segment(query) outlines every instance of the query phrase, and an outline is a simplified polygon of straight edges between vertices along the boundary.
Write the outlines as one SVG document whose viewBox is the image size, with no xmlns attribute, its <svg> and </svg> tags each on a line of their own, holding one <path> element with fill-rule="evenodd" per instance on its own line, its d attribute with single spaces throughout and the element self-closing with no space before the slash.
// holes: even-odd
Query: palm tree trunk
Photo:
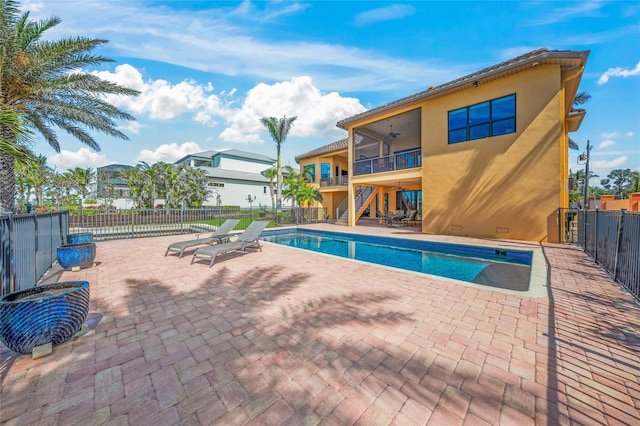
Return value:
<svg viewBox="0 0 640 426">
<path fill-rule="evenodd" d="M 281 159 L 280 148 L 278 145 L 277 150 L 277 183 L 276 206 L 276 211 L 280 211 L 282 208 L 282 201 L 283 179 L 282 174 Z"/>
<path fill-rule="evenodd" d="M 0 149 L 0 213 L 7 212 L 7 211 L 14 212 L 15 208 L 16 180 L 14 165 L 15 167 L 15 159 L 10 155 Z M 1 124 L 0 125 L 0 137 L 6 140 L 12 141 L 16 141 L 16 137 L 8 128 Z"/>
</svg>

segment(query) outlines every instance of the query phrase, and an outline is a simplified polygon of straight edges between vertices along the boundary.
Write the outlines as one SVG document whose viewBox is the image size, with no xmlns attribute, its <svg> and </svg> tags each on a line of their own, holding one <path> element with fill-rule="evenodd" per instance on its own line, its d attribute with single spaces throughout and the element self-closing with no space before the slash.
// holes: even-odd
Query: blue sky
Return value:
<svg viewBox="0 0 640 426">
<path fill-rule="evenodd" d="M 578 170 L 577 157 L 591 140 L 592 169 L 601 177 L 590 182 L 596 185 L 612 168 L 640 169 L 640 1 L 502 1 L 396 2 L 374 1 L 274 1 L 270 2 L 154 1 L 28 0 L 21 4 L 36 19 L 58 15 L 63 23 L 47 33 L 50 38 L 82 35 L 111 41 L 98 52 L 116 60 L 111 66 L 91 71 L 143 92 L 136 99 L 112 99 L 113 103 L 137 116 L 136 123 L 122 123 L 129 142 L 96 134 L 102 152 L 96 153 L 60 132 L 62 152 L 57 154 L 41 141 L 34 148 L 60 170 L 73 167 L 96 167 L 113 163 L 134 164 L 138 161 L 173 161 L 189 153 L 213 149 L 240 149 L 275 157 L 275 145 L 258 121 L 262 116 L 299 116 L 283 148 L 283 163 L 295 165 L 294 156 L 347 136 L 334 125 L 341 119 L 415 93 L 541 47 L 591 51 L 580 89 L 592 94 L 581 129 L 570 135 L 580 146 L 580 151 L 571 151 L 570 169 Z"/>
</svg>

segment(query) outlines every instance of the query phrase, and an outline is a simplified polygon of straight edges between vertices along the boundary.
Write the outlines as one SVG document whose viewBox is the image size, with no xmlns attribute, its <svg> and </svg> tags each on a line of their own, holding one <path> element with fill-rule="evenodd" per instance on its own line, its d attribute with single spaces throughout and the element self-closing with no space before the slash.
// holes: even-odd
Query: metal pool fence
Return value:
<svg viewBox="0 0 640 426">
<path fill-rule="evenodd" d="M 640 212 L 587 210 L 565 209 L 560 209 L 561 241 L 578 245 L 616 280 L 640 301 Z"/>
<path fill-rule="evenodd" d="M 0 295 L 33 287 L 51 266 L 56 258 L 57 254 L 57 248 L 66 241 L 68 230 L 68 212 L 51 212 L 16 215 L 0 215 Z"/>
<path fill-rule="evenodd" d="M 243 230 L 254 220 L 269 220 L 273 223 L 279 225 L 309 223 L 315 223 L 325 220 L 326 208 L 295 208 L 282 211 L 275 214 L 270 210 L 245 208 L 214 208 L 212 209 L 131 209 L 109 210 L 85 209 L 70 213 L 69 220 L 69 233 L 91 232 L 95 241 L 191 233 L 213 232 L 215 228 L 225 220 L 230 218 L 239 219 L 240 223 L 236 226 L 235 230 Z"/>
</svg>

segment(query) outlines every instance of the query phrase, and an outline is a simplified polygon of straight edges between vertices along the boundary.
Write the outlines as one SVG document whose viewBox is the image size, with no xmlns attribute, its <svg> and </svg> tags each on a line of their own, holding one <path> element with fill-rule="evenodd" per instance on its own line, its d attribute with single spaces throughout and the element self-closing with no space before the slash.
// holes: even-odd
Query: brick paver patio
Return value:
<svg viewBox="0 0 640 426">
<path fill-rule="evenodd" d="M 0 421 L 9 425 L 54 424 L 172 425 L 177 424 L 348 424 L 448 425 L 609 424 L 640 424 L 640 306 L 577 248 L 557 245 L 528 246 L 542 251 L 548 263 L 548 297 L 526 297 L 264 243 L 263 252 L 221 257 L 211 269 L 204 263 L 189 265 L 191 257 L 164 256 L 165 246 L 186 236 L 98 242 L 95 268 L 50 275 L 49 280 L 87 280 L 91 283 L 90 333 L 58 346 L 50 356 L 34 360 L 0 348 Z M 461 241 L 469 240 L 417 235 L 409 229 L 363 228 L 350 229 L 320 224 L 331 229 Z"/>
</svg>

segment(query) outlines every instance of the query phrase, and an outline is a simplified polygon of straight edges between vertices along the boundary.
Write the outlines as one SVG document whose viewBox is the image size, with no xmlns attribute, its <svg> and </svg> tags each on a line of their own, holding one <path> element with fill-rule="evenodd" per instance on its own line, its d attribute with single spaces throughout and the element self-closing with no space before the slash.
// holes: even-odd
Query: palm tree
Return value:
<svg viewBox="0 0 640 426">
<path fill-rule="evenodd" d="M 631 172 L 631 183 L 628 189 L 629 189 L 629 193 L 633 193 L 640 192 L 640 170 L 636 170 Z"/>
<path fill-rule="evenodd" d="M 573 105 L 576 106 L 582 105 L 586 103 L 591 99 L 591 95 L 587 92 L 584 91 L 580 92 L 575 95 Z M 570 138 L 569 139 L 569 148 L 575 150 L 579 150 L 579 145 L 574 141 Z"/>
<path fill-rule="evenodd" d="M 312 207 L 316 201 L 321 202 L 323 201 L 323 197 L 321 193 L 318 188 L 316 188 L 307 182 L 299 190 L 296 195 L 296 200 L 299 206 L 303 206 Z"/>
<path fill-rule="evenodd" d="M 42 155 L 37 157 L 33 156 L 27 161 L 15 161 L 15 172 L 16 180 L 19 196 L 19 205 L 23 205 L 27 203 L 31 192 L 34 192 L 36 199 L 36 206 L 43 206 L 43 186 L 52 178 L 53 172 L 51 168 L 46 165 L 47 157 Z"/>
<path fill-rule="evenodd" d="M 626 192 L 625 189 L 630 187 L 633 183 L 633 172 L 629 169 L 615 169 L 610 172 L 605 179 L 601 180 L 601 183 L 605 189 L 613 192 L 616 199 L 623 199 Z"/>
<path fill-rule="evenodd" d="M 153 208 L 155 200 L 158 196 L 158 168 L 155 169 L 146 162 L 140 162 L 135 167 L 122 171 L 122 177 L 129 187 L 130 196 L 135 206 L 141 208 Z"/>
<path fill-rule="evenodd" d="M 27 163 L 33 158 L 33 153 L 26 146 L 29 141 L 30 132 L 27 131 L 22 124 L 19 117 L 14 110 L 7 108 L 4 104 L 0 103 L 0 125 L 6 128 L 9 134 L 16 136 L 6 140 L 0 133 L 0 154 L 4 153 L 13 158 L 15 162 L 20 162 Z M 13 177 L 7 176 L 0 176 L 3 180 L 10 179 Z M 0 172 L 4 171 L 4 168 L 0 167 Z M 0 155 L 0 162 L 2 158 Z"/>
<path fill-rule="evenodd" d="M 14 126 L 7 125 L 12 120 L 17 120 L 20 127 L 40 134 L 56 152 L 60 151 L 59 139 L 54 129 L 61 129 L 95 150 L 99 151 L 99 145 L 85 129 L 95 130 L 118 138 L 129 139 L 118 129 L 116 120 L 134 120 L 133 116 L 120 110 L 104 100 L 104 95 L 112 94 L 129 96 L 138 95 L 137 91 L 117 85 L 92 74 L 77 72 L 87 66 L 94 66 L 113 61 L 103 56 L 91 54 L 92 50 L 108 41 L 81 37 L 68 37 L 55 41 L 43 40 L 44 33 L 62 21 L 56 16 L 40 21 L 31 21 L 28 12 L 20 13 L 18 1 L 12 0 L 0 0 L 0 102 L 3 119 L 0 123 L 0 138 L 4 147 L 0 152 L 0 211 L 14 209 L 15 191 L 15 155 L 24 147 Z"/>
<path fill-rule="evenodd" d="M 275 185 L 274 180 L 277 176 L 277 170 L 273 168 L 265 169 L 262 173 L 265 177 L 269 179 L 269 183 L 270 195 L 272 203 L 272 211 L 275 211 Z"/>
<path fill-rule="evenodd" d="M 287 172 L 286 178 L 284 180 L 283 195 L 285 199 L 291 200 L 292 204 L 292 210 L 295 209 L 296 204 L 300 207 L 306 206 L 309 207 L 313 206 L 315 201 L 323 202 L 323 197 L 319 190 L 309 183 L 310 176 L 305 170 L 300 173 L 296 173 L 290 166 L 286 166 Z"/>
<path fill-rule="evenodd" d="M 73 187 L 81 194 L 83 199 L 86 198 L 88 191 L 88 186 L 92 183 L 95 176 L 95 172 L 90 168 L 83 168 L 77 167 L 69 171 L 72 182 Z"/>
<path fill-rule="evenodd" d="M 189 207 L 200 207 L 206 199 L 210 197 L 213 191 L 207 186 L 207 180 L 205 171 L 201 169 L 187 166 L 183 164 L 178 167 L 178 191 L 180 202 L 185 201 Z"/>
<path fill-rule="evenodd" d="M 277 209 L 281 208 L 283 193 L 282 189 L 283 185 L 281 159 L 281 148 L 288 135 L 297 116 L 289 118 L 285 117 L 278 119 L 274 117 L 264 117 L 259 120 L 267 130 L 276 144 L 277 152 L 277 162 L 276 166 L 277 176 L 277 186 L 276 207 Z"/>
<path fill-rule="evenodd" d="M 157 196 L 164 199 L 167 208 L 175 208 L 179 207 L 180 203 L 177 192 L 178 172 L 174 165 L 163 162 L 159 162 L 152 165 L 150 169 L 156 176 L 155 182 L 157 186 Z"/>
<path fill-rule="evenodd" d="M 583 91 L 579 92 L 575 95 L 573 105 L 576 106 L 582 105 L 586 103 L 591 99 L 591 95 L 587 92 Z"/>
</svg>

